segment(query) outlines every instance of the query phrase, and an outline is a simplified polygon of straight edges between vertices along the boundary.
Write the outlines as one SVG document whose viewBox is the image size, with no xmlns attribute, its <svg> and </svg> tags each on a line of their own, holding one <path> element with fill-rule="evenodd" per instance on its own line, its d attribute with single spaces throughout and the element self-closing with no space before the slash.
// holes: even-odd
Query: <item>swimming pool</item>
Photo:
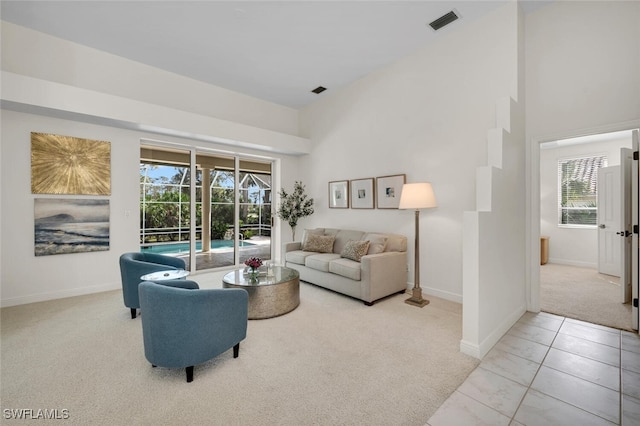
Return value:
<svg viewBox="0 0 640 426">
<path fill-rule="evenodd" d="M 185 253 L 189 252 L 189 242 L 184 242 L 182 243 L 164 243 L 153 245 L 145 245 L 140 247 L 140 251 L 144 252 L 162 254 Z M 211 249 L 228 248 L 233 248 L 234 242 L 233 240 L 212 240 L 210 245 Z M 244 241 L 240 241 L 240 247 L 254 246 L 255 244 Z M 196 251 L 201 251 L 202 244 L 201 241 L 196 241 Z"/>
</svg>

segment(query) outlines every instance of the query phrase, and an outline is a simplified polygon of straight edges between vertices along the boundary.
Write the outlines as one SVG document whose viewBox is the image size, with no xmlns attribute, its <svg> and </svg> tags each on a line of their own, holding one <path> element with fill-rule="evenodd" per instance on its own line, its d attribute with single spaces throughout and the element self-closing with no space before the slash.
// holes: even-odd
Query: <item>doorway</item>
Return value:
<svg viewBox="0 0 640 426">
<path fill-rule="evenodd" d="M 568 317 L 618 328 L 631 329 L 631 304 L 624 305 L 619 301 L 620 287 L 620 274 L 610 269 L 599 270 L 599 257 L 603 257 L 601 231 L 597 213 L 597 200 L 598 173 L 602 167 L 616 168 L 620 163 L 620 148 L 631 148 L 631 131 L 617 131 L 580 137 L 543 142 L 539 144 L 539 177 L 540 235 L 547 237 L 548 249 L 548 263 L 539 267 L 539 304 L 540 310 Z"/>
</svg>

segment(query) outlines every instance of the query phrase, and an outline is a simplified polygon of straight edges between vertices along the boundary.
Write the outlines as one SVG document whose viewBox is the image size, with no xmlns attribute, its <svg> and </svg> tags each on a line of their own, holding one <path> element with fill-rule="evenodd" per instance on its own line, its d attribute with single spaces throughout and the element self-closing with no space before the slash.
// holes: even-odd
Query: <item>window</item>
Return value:
<svg viewBox="0 0 640 426">
<path fill-rule="evenodd" d="M 601 155 L 577 158 L 558 160 L 558 189 L 559 207 L 559 225 L 580 226 L 597 226 L 597 185 L 599 168 L 607 166 L 607 156 Z"/>
<path fill-rule="evenodd" d="M 271 198 L 272 164 L 268 159 L 247 158 L 194 149 L 181 149 L 148 145 L 142 145 L 140 155 L 140 239 L 141 251 L 171 255 L 181 257 L 186 261 L 188 270 L 192 271 L 239 265 L 250 257 L 259 257 L 266 260 L 271 258 Z M 192 165 L 192 156 L 195 152 L 194 160 Z"/>
</svg>

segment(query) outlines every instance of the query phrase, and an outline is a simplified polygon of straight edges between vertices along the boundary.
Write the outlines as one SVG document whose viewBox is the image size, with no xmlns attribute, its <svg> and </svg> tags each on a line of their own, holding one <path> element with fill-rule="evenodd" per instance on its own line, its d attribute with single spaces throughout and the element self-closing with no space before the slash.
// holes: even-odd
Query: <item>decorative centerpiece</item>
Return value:
<svg viewBox="0 0 640 426">
<path fill-rule="evenodd" d="M 255 257 L 251 257 L 244 262 L 248 269 L 249 282 L 254 283 L 258 282 L 258 278 L 259 274 L 258 268 L 263 265 L 262 259 Z"/>
</svg>

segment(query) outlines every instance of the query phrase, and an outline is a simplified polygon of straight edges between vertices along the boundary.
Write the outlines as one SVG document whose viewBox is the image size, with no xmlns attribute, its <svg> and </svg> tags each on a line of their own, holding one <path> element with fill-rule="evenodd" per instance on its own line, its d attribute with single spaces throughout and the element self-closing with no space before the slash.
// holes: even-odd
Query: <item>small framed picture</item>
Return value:
<svg viewBox="0 0 640 426">
<path fill-rule="evenodd" d="M 402 188 L 406 181 L 406 174 L 400 174 L 398 175 L 384 176 L 376 178 L 376 192 L 377 208 L 382 209 L 397 209 L 399 205 Z"/>
<path fill-rule="evenodd" d="M 374 200 L 375 196 L 374 191 L 374 178 L 366 178 L 364 179 L 350 180 L 351 208 L 356 209 L 374 209 Z"/>
<path fill-rule="evenodd" d="M 329 208 L 349 208 L 349 188 L 347 179 L 342 181 L 335 181 L 329 182 Z"/>
</svg>

